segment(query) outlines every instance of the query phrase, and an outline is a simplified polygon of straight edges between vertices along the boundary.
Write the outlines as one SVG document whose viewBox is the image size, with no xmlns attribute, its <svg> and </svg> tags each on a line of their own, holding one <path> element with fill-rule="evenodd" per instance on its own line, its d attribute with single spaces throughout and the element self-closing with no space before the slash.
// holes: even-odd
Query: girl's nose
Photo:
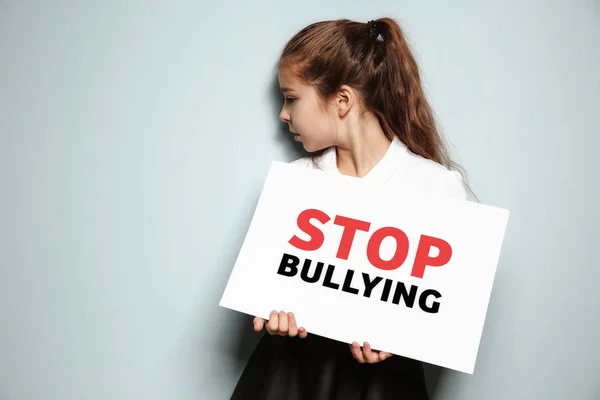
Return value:
<svg viewBox="0 0 600 400">
<path fill-rule="evenodd" d="M 290 119 L 289 114 L 285 108 L 286 107 L 283 107 L 280 113 L 279 117 L 281 121 L 285 123 L 289 123 Z"/>
</svg>

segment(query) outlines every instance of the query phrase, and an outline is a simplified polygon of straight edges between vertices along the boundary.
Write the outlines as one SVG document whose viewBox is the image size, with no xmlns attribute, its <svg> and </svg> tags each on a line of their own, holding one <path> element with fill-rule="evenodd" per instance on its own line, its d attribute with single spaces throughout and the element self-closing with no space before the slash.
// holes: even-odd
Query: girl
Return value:
<svg viewBox="0 0 600 400">
<path fill-rule="evenodd" d="M 407 190 L 416 190 L 466 199 L 466 191 L 461 174 L 450 169 L 452 165 L 422 89 L 417 65 L 400 28 L 393 19 L 383 18 L 365 24 L 348 20 L 325 21 L 312 24 L 298 32 L 287 44 L 278 63 L 279 84 L 285 100 L 280 116 L 293 135 L 312 156 L 293 161 L 299 165 L 399 186 Z M 291 400 L 355 400 L 404 399 L 419 400 L 428 398 L 422 366 L 418 361 L 372 349 L 368 343 L 349 345 L 315 335 L 308 335 L 306 330 L 298 325 L 292 313 L 272 311 L 268 321 L 254 318 L 254 330 L 261 331 L 266 325 L 266 332 L 250 359 L 232 395 L 232 399 Z"/>
</svg>

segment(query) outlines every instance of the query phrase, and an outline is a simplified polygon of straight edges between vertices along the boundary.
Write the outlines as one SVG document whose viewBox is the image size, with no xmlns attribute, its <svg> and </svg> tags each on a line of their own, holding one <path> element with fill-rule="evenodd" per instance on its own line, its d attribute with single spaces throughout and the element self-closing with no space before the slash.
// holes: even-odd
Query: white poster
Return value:
<svg viewBox="0 0 600 400">
<path fill-rule="evenodd" d="M 220 303 L 223 307 L 267 319 L 271 310 L 294 312 L 298 324 L 311 333 L 348 343 L 369 341 L 372 348 L 404 356 L 467 373 L 473 373 L 486 313 L 509 214 L 508 210 L 447 197 L 403 192 L 395 188 L 341 175 L 336 175 L 273 161 L 250 226 Z"/>
</svg>

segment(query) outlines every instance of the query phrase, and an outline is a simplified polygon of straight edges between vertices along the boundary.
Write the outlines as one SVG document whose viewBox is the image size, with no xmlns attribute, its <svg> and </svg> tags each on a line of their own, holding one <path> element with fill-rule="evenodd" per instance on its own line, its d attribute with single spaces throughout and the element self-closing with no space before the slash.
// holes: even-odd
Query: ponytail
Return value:
<svg viewBox="0 0 600 400">
<path fill-rule="evenodd" d="M 452 163 L 447 154 L 445 143 L 438 131 L 432 110 L 423 92 L 419 69 L 412 52 L 399 25 L 393 20 L 389 18 L 382 18 L 374 21 L 377 34 L 383 36 L 383 42 L 375 41 L 375 55 L 373 59 L 374 63 L 375 80 L 374 89 L 371 93 L 366 93 L 366 104 L 374 112 L 386 134 L 390 137 L 395 135 L 414 153 L 450 168 Z"/>
</svg>

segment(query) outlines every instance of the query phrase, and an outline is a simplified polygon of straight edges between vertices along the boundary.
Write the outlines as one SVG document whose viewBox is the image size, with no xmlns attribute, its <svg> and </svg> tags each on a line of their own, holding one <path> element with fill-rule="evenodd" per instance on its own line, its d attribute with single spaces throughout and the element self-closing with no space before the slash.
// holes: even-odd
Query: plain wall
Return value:
<svg viewBox="0 0 600 400">
<path fill-rule="evenodd" d="M 274 86 L 274 65 L 285 42 L 298 30 L 313 21 L 345 17 L 365 21 L 385 15 L 400 19 L 420 61 L 426 90 L 444 131 L 469 175 L 471 184 L 482 202 L 512 210 L 474 375 L 429 367 L 430 385 L 435 399 L 454 400 L 556 399 L 583 400 L 600 399 L 600 320 L 599 316 L 600 166 L 596 157 L 600 143 L 600 1 L 378 1 L 332 2 L 309 1 L 133 2 L 1 1 L 0 9 L 0 400 L 227 399 L 256 341 L 249 318 L 217 306 L 242 241 L 270 161 L 288 161 L 301 155 L 277 120 L 280 102 Z"/>
</svg>

